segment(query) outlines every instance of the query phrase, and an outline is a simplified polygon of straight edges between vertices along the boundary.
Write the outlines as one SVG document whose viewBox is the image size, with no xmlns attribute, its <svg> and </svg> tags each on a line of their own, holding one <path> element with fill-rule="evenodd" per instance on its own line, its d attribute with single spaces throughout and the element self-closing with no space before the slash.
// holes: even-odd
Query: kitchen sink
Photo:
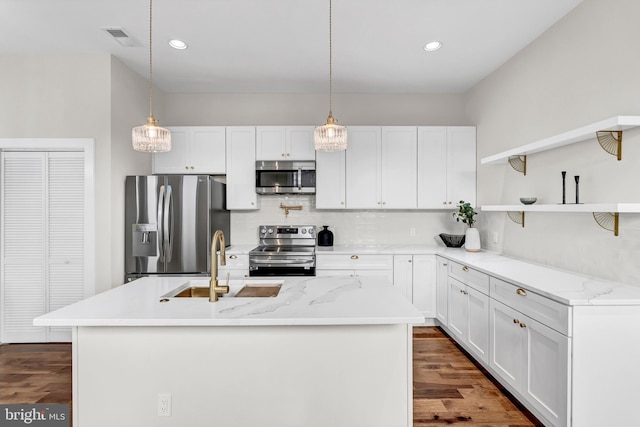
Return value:
<svg viewBox="0 0 640 427">
<path fill-rule="evenodd" d="M 240 298 L 245 297 L 256 297 L 260 298 L 271 297 L 275 297 L 279 294 L 283 281 L 265 280 L 266 281 L 256 280 L 248 281 L 241 280 L 237 281 L 229 281 L 230 292 L 226 294 L 218 295 L 223 298 L 236 297 Z M 184 284 L 163 296 L 162 298 L 208 298 L 210 289 L 208 280 L 193 280 Z M 220 285 L 224 285 L 225 281 L 220 281 Z"/>
</svg>

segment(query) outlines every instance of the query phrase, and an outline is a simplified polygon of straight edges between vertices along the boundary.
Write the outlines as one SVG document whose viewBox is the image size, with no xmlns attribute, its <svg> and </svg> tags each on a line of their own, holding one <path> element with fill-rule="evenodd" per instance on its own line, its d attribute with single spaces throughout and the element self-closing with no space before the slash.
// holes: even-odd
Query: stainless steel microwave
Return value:
<svg viewBox="0 0 640 427">
<path fill-rule="evenodd" d="M 315 161 L 256 161 L 256 192 L 259 194 L 315 194 L 316 176 L 315 165 Z"/>
</svg>

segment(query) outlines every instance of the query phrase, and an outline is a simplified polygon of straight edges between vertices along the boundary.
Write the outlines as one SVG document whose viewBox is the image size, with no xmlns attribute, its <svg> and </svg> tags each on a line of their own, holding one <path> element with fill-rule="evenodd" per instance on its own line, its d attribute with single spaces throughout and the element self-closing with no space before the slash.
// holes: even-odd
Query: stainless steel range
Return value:
<svg viewBox="0 0 640 427">
<path fill-rule="evenodd" d="M 280 225 L 265 225 L 259 227 L 259 246 L 249 252 L 249 262 L 250 276 L 315 276 L 315 268 L 316 264 L 315 255 L 316 233 L 315 226 L 307 225 L 302 226 Z"/>
</svg>

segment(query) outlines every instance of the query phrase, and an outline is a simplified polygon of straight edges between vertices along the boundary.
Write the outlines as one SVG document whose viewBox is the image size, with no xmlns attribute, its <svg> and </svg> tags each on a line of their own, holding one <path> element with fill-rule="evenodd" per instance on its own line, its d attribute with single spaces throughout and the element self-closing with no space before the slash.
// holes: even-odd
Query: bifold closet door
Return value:
<svg viewBox="0 0 640 427">
<path fill-rule="evenodd" d="M 36 327 L 32 325 L 33 318 L 81 299 L 84 295 L 84 152 L 14 152 L 2 152 L 0 232 L 2 236 L 0 274 L 0 301 L 2 305 L 0 342 L 31 342 L 70 341 L 70 328 L 54 327 Z"/>
</svg>

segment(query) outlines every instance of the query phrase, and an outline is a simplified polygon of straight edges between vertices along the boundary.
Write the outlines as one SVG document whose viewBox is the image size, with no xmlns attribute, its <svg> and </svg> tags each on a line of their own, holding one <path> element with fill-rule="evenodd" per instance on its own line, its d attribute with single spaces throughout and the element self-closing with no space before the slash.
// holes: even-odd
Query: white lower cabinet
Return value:
<svg viewBox="0 0 640 427">
<path fill-rule="evenodd" d="M 377 254 L 329 254 L 316 252 L 316 276 L 336 276 L 340 275 L 361 276 L 380 276 L 390 283 L 393 283 L 394 274 L 393 267 L 393 255 Z"/>
<path fill-rule="evenodd" d="M 225 260 L 226 264 L 225 266 L 220 265 L 218 271 L 218 277 L 223 280 L 228 273 L 232 279 L 235 278 L 249 278 L 249 254 L 226 254 Z"/>
<path fill-rule="evenodd" d="M 436 263 L 434 255 L 394 255 L 393 284 L 403 292 L 416 308 L 418 308 L 426 318 L 435 318 L 436 297 L 435 278 Z"/>
<path fill-rule="evenodd" d="M 569 426 L 568 411 L 569 403 L 570 361 L 570 338 L 493 299 L 490 302 L 491 348 L 490 366 L 502 382 L 512 387 L 513 391 L 519 394 L 554 426 Z"/>
<path fill-rule="evenodd" d="M 484 362 L 488 362 L 489 344 L 489 297 L 470 286 L 464 284 L 456 279 L 448 277 L 448 329 L 454 336 L 454 338 L 475 356 Z"/>
<path fill-rule="evenodd" d="M 448 278 L 448 259 L 438 256 L 436 258 L 436 318 L 444 325 L 448 325 L 448 286 L 447 282 Z"/>
</svg>

